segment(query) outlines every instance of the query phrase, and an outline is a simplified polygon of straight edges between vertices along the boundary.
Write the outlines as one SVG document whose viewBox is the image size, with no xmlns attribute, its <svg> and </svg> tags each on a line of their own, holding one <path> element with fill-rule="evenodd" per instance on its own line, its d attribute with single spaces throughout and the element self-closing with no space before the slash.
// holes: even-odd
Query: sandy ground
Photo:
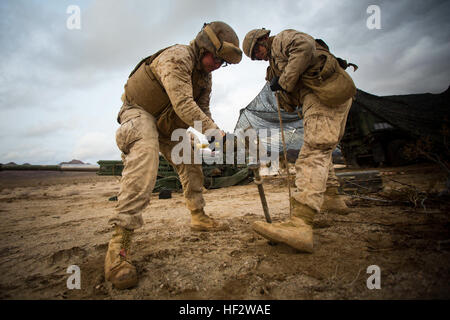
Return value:
<svg viewBox="0 0 450 320">
<path fill-rule="evenodd" d="M 2 171 L 0 175 L 0 214 L 2 218 L 0 229 L 0 299 L 411 299 L 450 298 L 450 263 L 449 201 L 429 201 L 429 197 L 415 208 L 410 203 L 382 202 L 348 197 L 348 203 L 355 212 L 345 216 L 322 213 L 317 216 L 314 227 L 315 237 L 315 254 L 303 254 L 283 245 L 272 245 L 252 231 L 250 223 L 264 218 L 255 184 L 206 191 L 207 213 L 230 224 L 230 230 L 214 233 L 198 233 L 190 231 L 188 213 L 181 193 L 174 193 L 172 199 L 160 200 L 155 193 L 151 204 L 143 214 L 145 226 L 136 232 L 133 260 L 139 272 L 140 282 L 136 288 L 122 291 L 113 288 L 104 280 L 103 262 L 112 229 L 108 226 L 107 221 L 115 205 L 109 198 L 117 194 L 119 183 L 117 177 L 101 177 L 92 173 L 50 172 L 26 172 Z M 386 192 L 404 188 L 406 183 L 420 191 L 438 191 L 443 188 L 444 178 L 442 172 L 431 164 L 381 169 Z M 288 194 L 285 182 L 281 177 L 267 178 L 264 185 L 272 219 L 278 221 L 288 216 Z M 66 271 L 69 265 L 79 265 L 81 272 L 81 290 L 68 290 L 66 283 L 70 275 Z M 368 290 L 367 284 L 369 265 L 378 265 L 381 271 L 381 289 Z M 376 194 L 369 197 L 380 198 Z"/>
</svg>

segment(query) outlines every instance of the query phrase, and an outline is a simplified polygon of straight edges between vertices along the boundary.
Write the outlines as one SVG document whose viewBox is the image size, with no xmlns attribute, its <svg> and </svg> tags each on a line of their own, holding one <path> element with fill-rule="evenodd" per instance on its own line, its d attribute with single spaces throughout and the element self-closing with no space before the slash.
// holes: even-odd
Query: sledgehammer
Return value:
<svg viewBox="0 0 450 320">
<path fill-rule="evenodd" d="M 264 213 L 266 220 L 268 223 L 272 223 L 272 221 L 270 217 L 266 199 L 262 183 L 262 179 L 259 173 L 260 164 L 258 163 L 249 163 L 248 167 L 253 171 L 255 178 L 254 182 L 257 185 Z"/>
</svg>

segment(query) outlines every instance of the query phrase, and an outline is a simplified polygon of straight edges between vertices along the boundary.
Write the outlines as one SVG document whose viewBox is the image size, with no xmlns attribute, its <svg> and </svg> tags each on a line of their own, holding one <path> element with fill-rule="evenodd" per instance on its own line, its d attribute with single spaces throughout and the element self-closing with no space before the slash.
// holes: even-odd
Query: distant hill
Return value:
<svg viewBox="0 0 450 320">
<path fill-rule="evenodd" d="M 25 163 L 22 165 L 27 166 L 32 165 L 29 163 Z"/>
<path fill-rule="evenodd" d="M 58 165 L 71 164 L 85 164 L 85 163 L 79 160 L 74 159 L 69 162 L 62 162 Z"/>
<path fill-rule="evenodd" d="M 13 162 L 10 162 L 5 165 L 17 165 L 17 164 Z"/>
</svg>

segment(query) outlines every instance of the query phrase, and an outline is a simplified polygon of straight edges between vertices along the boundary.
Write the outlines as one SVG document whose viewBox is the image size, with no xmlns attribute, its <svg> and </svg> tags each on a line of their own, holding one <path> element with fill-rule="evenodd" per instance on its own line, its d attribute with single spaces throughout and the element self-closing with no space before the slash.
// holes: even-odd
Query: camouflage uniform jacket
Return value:
<svg viewBox="0 0 450 320">
<path fill-rule="evenodd" d="M 128 81 L 125 87 L 125 94 L 127 102 L 137 104 L 157 118 L 158 131 L 164 135 L 169 136 L 174 129 L 183 128 L 194 125 L 194 121 L 201 121 L 203 130 L 218 128 L 212 119 L 209 107 L 212 82 L 211 74 L 204 72 L 201 66 L 198 50 L 193 43 L 189 45 L 175 45 L 166 49 L 155 58 L 152 63 L 148 65 L 142 64 L 136 72 Z M 167 98 L 167 105 L 160 102 Z"/>
<path fill-rule="evenodd" d="M 266 80 L 270 81 L 270 78 L 274 75 L 279 77 L 279 84 L 285 91 L 285 99 L 289 100 L 291 104 L 300 105 L 305 95 L 310 92 L 307 88 L 302 87 L 299 81 L 300 77 L 309 67 L 313 65 L 315 61 L 316 45 L 314 38 L 309 35 L 292 29 L 288 29 L 281 32 L 273 37 L 271 46 L 268 72 Z"/>
</svg>

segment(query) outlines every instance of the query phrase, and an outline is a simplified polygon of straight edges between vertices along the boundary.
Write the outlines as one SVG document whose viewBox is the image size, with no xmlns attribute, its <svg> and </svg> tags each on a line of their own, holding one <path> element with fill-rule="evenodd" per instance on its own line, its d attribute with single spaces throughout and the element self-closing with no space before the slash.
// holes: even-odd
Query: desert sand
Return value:
<svg viewBox="0 0 450 320">
<path fill-rule="evenodd" d="M 381 169 L 385 193 L 396 191 L 401 201 L 378 201 L 347 196 L 347 200 L 354 212 L 345 216 L 322 213 L 317 216 L 314 226 L 314 254 L 300 253 L 282 244 L 272 245 L 251 230 L 251 223 L 264 218 L 256 186 L 252 184 L 205 191 L 206 213 L 229 224 L 230 230 L 213 233 L 192 232 L 189 227 L 189 216 L 181 193 L 173 193 L 171 199 L 162 200 L 154 193 L 150 205 L 143 213 L 145 226 L 136 231 L 133 260 L 139 272 L 140 282 L 136 288 L 122 291 L 115 289 L 103 277 L 103 263 L 112 228 L 107 223 L 116 203 L 108 199 L 118 193 L 119 178 L 98 176 L 93 173 L 55 172 L 28 172 L 0 171 L 0 213 L 2 220 L 0 228 L 0 299 L 418 299 L 450 298 L 450 263 L 449 205 L 448 198 L 434 198 L 430 196 L 444 188 L 445 176 L 437 166 L 423 164 L 406 167 Z M 279 221 L 288 217 L 288 193 L 285 179 L 279 176 L 265 179 L 264 186 L 272 220 Z M 69 265 L 78 265 L 81 271 L 81 289 L 67 289 L 67 280 L 70 275 L 66 272 Z M 367 285 L 369 265 L 378 265 L 381 271 L 381 289 L 368 290 Z M 365 195 L 375 199 L 381 199 L 381 194 Z"/>
</svg>

